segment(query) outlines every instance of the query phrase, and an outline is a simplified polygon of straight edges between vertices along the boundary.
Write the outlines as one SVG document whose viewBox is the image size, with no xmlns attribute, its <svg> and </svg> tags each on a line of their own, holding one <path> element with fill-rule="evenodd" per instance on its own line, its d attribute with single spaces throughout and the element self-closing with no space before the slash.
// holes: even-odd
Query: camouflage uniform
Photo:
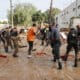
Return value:
<svg viewBox="0 0 80 80">
<path fill-rule="evenodd" d="M 9 28 L 6 28 L 4 32 L 3 41 L 4 39 L 4 47 L 6 52 L 8 52 L 8 47 L 10 46 L 12 50 L 13 48 L 11 38 L 11 36 Z"/>
<path fill-rule="evenodd" d="M 19 45 L 18 47 L 18 32 L 16 28 L 14 28 L 11 35 L 12 41 L 13 41 L 14 49 L 13 57 L 17 57 L 18 49 Z"/>
<path fill-rule="evenodd" d="M 7 37 L 7 33 L 5 28 L 3 31 L 2 29 L 1 36 L 1 40 L 3 43 L 5 52 L 8 52 L 8 48 L 6 39 Z"/>
</svg>

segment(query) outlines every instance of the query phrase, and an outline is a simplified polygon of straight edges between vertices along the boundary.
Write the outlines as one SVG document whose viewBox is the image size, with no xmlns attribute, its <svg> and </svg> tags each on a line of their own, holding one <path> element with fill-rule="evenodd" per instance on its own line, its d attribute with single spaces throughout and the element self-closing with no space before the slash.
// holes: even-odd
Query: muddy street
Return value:
<svg viewBox="0 0 80 80">
<path fill-rule="evenodd" d="M 79 66 L 76 68 L 73 67 L 74 59 L 74 57 L 69 57 L 68 61 L 66 62 L 68 63 L 66 63 L 62 61 L 63 67 L 63 69 L 62 70 L 58 70 L 57 68 L 57 64 L 51 61 L 52 57 L 51 50 L 50 46 L 46 47 L 45 48 L 43 47 L 39 45 L 41 44 L 40 43 L 37 39 L 36 43 L 33 44 L 35 44 L 34 48 L 36 48 L 36 51 L 33 51 L 32 54 L 32 58 L 28 59 L 30 58 L 27 58 L 27 54 L 28 46 L 27 47 L 21 48 L 19 50 L 19 54 L 18 52 L 19 57 L 17 58 L 13 58 L 12 55 L 12 51 L 8 52 L 10 53 L 5 53 L 3 49 L 3 47 L 1 47 L 1 52 L 3 52 L 3 54 L 7 55 L 7 58 L 4 58 L 0 57 L 0 80 L 80 80 L 80 61 L 78 62 Z M 37 52 L 41 52 L 39 51 L 43 50 L 43 48 L 44 48 L 44 51 L 47 54 L 37 55 Z M 65 48 L 63 48 L 67 45 L 63 45 L 61 48 L 61 54 L 65 53 Z"/>
</svg>

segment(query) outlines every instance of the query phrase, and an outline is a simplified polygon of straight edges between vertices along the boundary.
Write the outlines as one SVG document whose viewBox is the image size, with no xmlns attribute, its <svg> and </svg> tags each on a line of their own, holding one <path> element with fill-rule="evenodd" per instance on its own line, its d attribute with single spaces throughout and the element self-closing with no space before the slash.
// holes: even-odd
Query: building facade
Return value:
<svg viewBox="0 0 80 80">
<path fill-rule="evenodd" d="M 59 28 L 61 29 L 62 28 L 69 28 L 71 18 L 76 17 L 80 17 L 80 0 L 76 0 L 76 1 L 72 3 L 60 13 L 59 14 L 55 16 L 56 23 L 57 23 Z"/>
</svg>

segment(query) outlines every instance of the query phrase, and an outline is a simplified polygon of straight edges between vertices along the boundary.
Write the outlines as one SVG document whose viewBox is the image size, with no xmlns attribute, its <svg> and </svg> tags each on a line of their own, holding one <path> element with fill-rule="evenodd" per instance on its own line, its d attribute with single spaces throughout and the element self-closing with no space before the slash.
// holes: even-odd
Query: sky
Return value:
<svg viewBox="0 0 80 80">
<path fill-rule="evenodd" d="M 36 7 L 37 7 L 38 10 L 44 11 L 48 9 L 49 9 L 50 5 L 50 1 L 52 0 L 12 0 L 13 4 L 14 7 L 16 4 L 24 2 L 31 3 Z M 7 18 L 7 13 L 10 8 L 10 2 L 9 1 L 11 0 L 0 0 L 0 20 L 8 19 Z M 54 7 L 58 8 L 62 10 L 68 6 L 74 1 L 76 0 L 53 0 L 53 7 Z"/>
</svg>

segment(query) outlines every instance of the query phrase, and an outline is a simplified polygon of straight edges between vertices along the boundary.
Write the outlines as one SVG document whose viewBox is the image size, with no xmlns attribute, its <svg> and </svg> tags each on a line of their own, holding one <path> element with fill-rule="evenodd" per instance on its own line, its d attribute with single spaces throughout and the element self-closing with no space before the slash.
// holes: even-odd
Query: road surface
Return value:
<svg viewBox="0 0 80 80">
<path fill-rule="evenodd" d="M 27 53 L 28 47 L 20 48 L 19 50 L 19 54 L 18 52 L 19 57 L 18 58 L 14 58 L 12 57 L 12 53 L 13 51 L 8 52 L 10 53 L 5 53 L 3 49 L 3 47 L 4 46 L 0 45 L 1 53 L 5 54 L 6 56 L 7 54 L 7 58 L 1 58 L 0 56 L 0 80 L 80 80 L 80 61 L 77 63 L 79 64 L 77 68 L 74 68 L 73 66 L 74 60 L 73 62 L 74 58 L 75 57 L 70 57 L 68 58 L 68 62 L 66 63 L 62 61 L 63 67 L 63 69 L 61 70 L 57 70 L 57 64 L 51 61 L 52 57 L 51 50 L 50 46 L 44 48 L 44 51 L 43 48 L 44 47 L 40 46 L 40 41 L 38 40 L 36 40 L 34 44 L 35 44 L 34 48 L 38 49 L 37 50 L 32 52 L 32 58 L 30 59 L 27 58 Z M 65 46 L 64 44 L 61 48 L 61 55 L 64 54 L 66 49 L 65 50 Z M 42 49 L 46 54 L 41 55 L 37 55 L 36 53 L 41 51 Z M 73 51 L 72 52 L 73 54 Z"/>
</svg>

